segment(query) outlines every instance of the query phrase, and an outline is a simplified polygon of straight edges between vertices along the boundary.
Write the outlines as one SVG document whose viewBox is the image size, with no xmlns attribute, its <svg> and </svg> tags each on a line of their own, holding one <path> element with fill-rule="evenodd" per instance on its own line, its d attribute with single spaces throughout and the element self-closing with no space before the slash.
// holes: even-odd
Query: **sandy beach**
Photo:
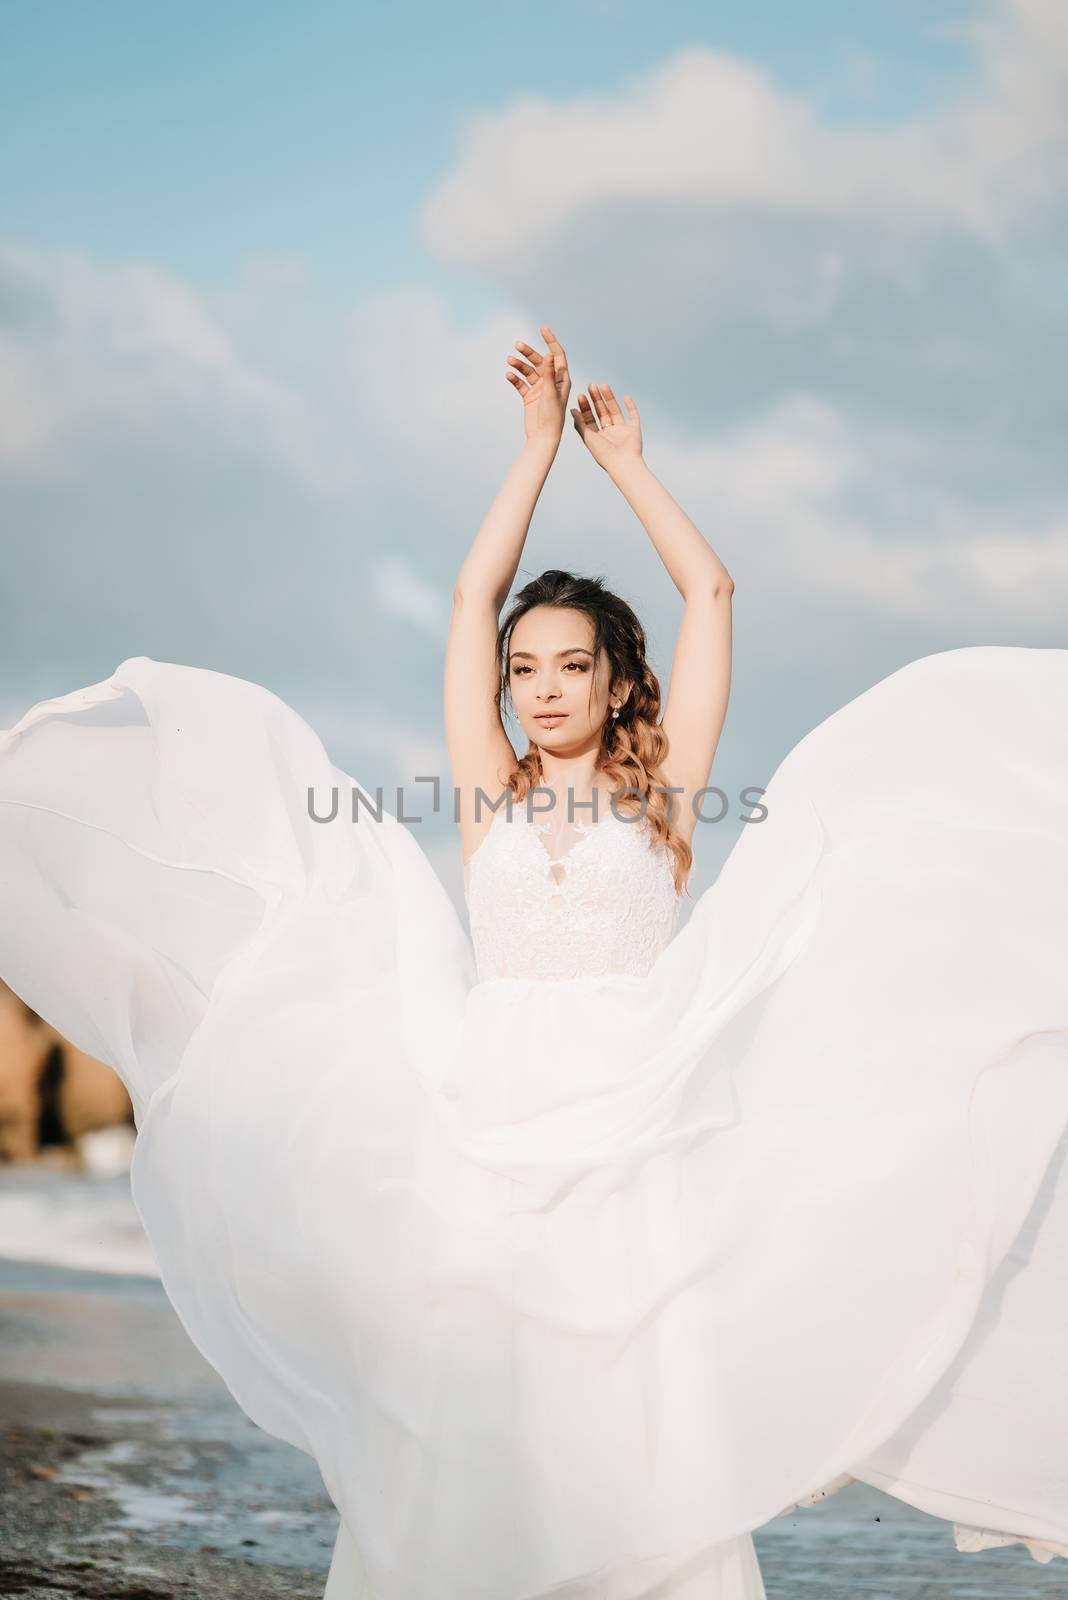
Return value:
<svg viewBox="0 0 1068 1600">
<path fill-rule="evenodd" d="M 4 1261 L 0 1266 L 0 1595 L 122 1596 L 148 1600 L 171 1596 L 280 1597 L 296 1600 L 321 1596 L 338 1521 L 313 1461 L 252 1425 L 188 1340 L 156 1281 Z"/>
<path fill-rule="evenodd" d="M 120 1176 L 95 1181 L 10 1168 L 0 1173 L 0 1246 L 14 1252 L 14 1223 L 33 1252 L 33 1217 L 47 1218 L 50 1235 L 73 1259 L 108 1261 L 109 1268 L 0 1258 L 0 1597 L 56 1595 L 156 1600 L 176 1598 L 320 1600 L 338 1520 L 314 1461 L 255 1427 L 190 1342 L 156 1278 L 135 1270 L 143 1259 Z M 1041 1565 L 1019 1547 L 964 1555 L 954 1548 L 951 1527 L 856 1483 L 817 1507 L 801 1509 L 754 1532 L 769 1600 L 1038 1600 L 1068 1594 L 1064 1563 Z M 78 1215 L 63 1219 L 72 1199 Z"/>
</svg>

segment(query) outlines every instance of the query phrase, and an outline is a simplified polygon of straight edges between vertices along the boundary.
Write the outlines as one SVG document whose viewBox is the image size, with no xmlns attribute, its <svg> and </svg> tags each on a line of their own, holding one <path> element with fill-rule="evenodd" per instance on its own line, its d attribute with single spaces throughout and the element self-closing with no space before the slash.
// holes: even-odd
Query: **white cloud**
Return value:
<svg viewBox="0 0 1068 1600">
<path fill-rule="evenodd" d="M 1063 316 L 1062 244 L 1068 243 L 1068 9 L 1058 0 L 998 0 L 958 27 L 976 52 L 975 80 L 943 105 L 892 128 L 833 127 L 753 65 L 704 47 L 684 50 L 609 94 L 553 100 L 532 95 L 468 123 L 455 166 L 424 208 L 424 236 L 444 260 L 490 274 L 517 301 L 548 308 L 559 331 L 581 328 L 584 348 L 571 351 L 576 384 L 605 379 L 637 395 L 646 432 L 646 453 L 734 569 L 743 567 L 770 592 L 787 576 L 794 589 L 910 622 L 1049 628 L 1067 607 L 1064 544 L 1068 484 L 1059 415 L 1068 342 Z"/>
<path fill-rule="evenodd" d="M 614 94 L 576 97 L 564 104 L 528 95 L 503 111 L 472 117 L 465 131 L 456 168 L 438 187 L 424 210 L 423 225 L 429 245 L 452 263 L 502 271 L 551 251 L 553 241 L 581 221 L 589 253 L 598 253 L 597 215 L 624 201 L 715 218 L 736 208 L 787 218 L 841 215 L 898 219 L 913 227 L 956 228 L 997 239 L 1066 193 L 1068 181 L 1060 142 L 1068 125 L 1068 12 L 1059 0 L 1007 0 L 967 26 L 980 60 L 982 86 L 943 110 L 900 127 L 875 132 L 822 125 L 806 102 L 776 86 L 762 70 L 706 47 L 686 49 Z"/>
<path fill-rule="evenodd" d="M 784 740 L 917 651 L 979 641 L 1059 642 L 1068 605 L 1068 490 L 1061 418 L 1065 357 L 1061 246 L 1068 237 L 1068 172 L 1058 158 L 1068 121 L 1068 10 L 1047 0 L 1007 0 L 970 27 L 982 67 L 974 88 L 903 127 L 876 132 L 830 127 L 753 65 L 709 50 L 684 50 L 612 95 L 553 103 L 532 96 L 473 123 L 424 220 L 435 250 L 494 285 L 497 302 L 474 327 L 458 327 L 442 294 L 399 287 L 357 303 L 334 325 L 320 326 L 311 276 L 298 255 L 250 256 L 232 285 L 206 296 L 154 263 L 105 264 L 82 253 L 0 244 L 0 484 L 6 602 L 0 663 L 16 718 L 34 698 L 102 679 L 123 657 L 143 653 L 257 677 L 299 706 L 339 765 L 370 787 L 449 769 L 441 734 L 440 675 L 451 581 L 522 442 L 521 403 L 504 376 L 506 355 L 548 318 L 567 342 L 576 390 L 603 378 L 638 398 L 650 465 L 720 552 L 737 581 L 739 684 L 723 750 L 743 748 L 746 782 L 767 777 Z M 640 608 L 666 680 L 679 600 L 643 531 L 569 428 L 535 516 L 518 581 L 550 564 L 601 573 Z"/>
<path fill-rule="evenodd" d="M 836 601 L 850 609 L 951 626 L 963 614 L 975 625 L 1003 625 L 1007 617 L 1036 628 L 1059 625 L 1068 607 L 1068 511 L 1040 526 L 971 506 L 965 514 L 955 498 L 931 488 L 918 498 L 883 470 L 878 439 L 868 440 L 831 407 L 812 397 L 789 400 L 757 423 L 722 432 L 715 440 L 690 446 L 671 441 L 660 448 L 660 473 L 702 528 L 723 530 L 723 549 L 730 545 L 732 575 L 750 591 Z M 879 508 L 878 533 L 853 507 Z"/>
<path fill-rule="evenodd" d="M 77 481 L 82 456 L 91 455 L 100 434 L 137 441 L 152 429 L 161 439 L 167 429 L 177 432 L 176 444 L 191 454 L 220 447 L 271 456 L 271 471 L 285 473 L 311 495 L 330 498 L 357 483 L 363 468 L 309 395 L 270 370 L 269 359 L 246 354 L 206 301 L 161 268 L 139 262 L 104 265 L 78 251 L 45 252 L 7 243 L 0 245 L 0 276 L 9 309 L 8 327 L 0 348 L 0 459 L 9 474 L 30 481 Z"/>
</svg>

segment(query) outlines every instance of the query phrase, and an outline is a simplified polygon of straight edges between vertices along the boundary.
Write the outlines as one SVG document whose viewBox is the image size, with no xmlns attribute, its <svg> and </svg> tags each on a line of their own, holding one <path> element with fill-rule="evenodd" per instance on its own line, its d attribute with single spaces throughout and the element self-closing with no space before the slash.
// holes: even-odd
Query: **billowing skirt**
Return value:
<svg viewBox="0 0 1068 1600">
<path fill-rule="evenodd" d="M 315 1456 L 377 1600 L 620 1600 L 679 1593 L 719 1547 L 745 1556 L 750 1530 L 857 1477 L 953 1524 L 959 1549 L 1023 1539 L 1037 1559 L 1068 1555 L 1068 693 L 1068 651 L 989 646 L 949 651 L 912 662 L 840 709 L 794 747 L 766 789 L 767 820 L 751 826 L 646 977 L 478 982 L 467 932 L 413 833 L 390 817 L 349 819 L 353 788 L 297 713 L 261 686 L 214 672 L 135 656 L 102 683 L 35 706 L 0 741 L 0 977 L 76 1045 L 114 1066 L 132 1093 L 138 1128 L 131 1185 L 169 1297 L 191 1337 L 258 1425 Z M 308 801 L 339 787 L 336 821 L 315 821 Z M 753 1573 L 705 1594 L 759 1595 Z"/>
</svg>

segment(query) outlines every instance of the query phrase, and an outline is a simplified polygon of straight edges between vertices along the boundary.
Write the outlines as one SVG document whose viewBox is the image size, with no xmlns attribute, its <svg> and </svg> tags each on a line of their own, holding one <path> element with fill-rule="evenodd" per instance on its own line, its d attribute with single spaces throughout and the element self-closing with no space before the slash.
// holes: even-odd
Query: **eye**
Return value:
<svg viewBox="0 0 1068 1600">
<path fill-rule="evenodd" d="M 581 674 L 588 671 L 588 663 L 584 663 L 573 661 L 565 664 L 565 671 L 573 668 L 577 673 Z M 516 664 L 512 666 L 512 675 L 519 676 L 529 674 L 533 669 L 526 665 L 522 664 Z"/>
</svg>

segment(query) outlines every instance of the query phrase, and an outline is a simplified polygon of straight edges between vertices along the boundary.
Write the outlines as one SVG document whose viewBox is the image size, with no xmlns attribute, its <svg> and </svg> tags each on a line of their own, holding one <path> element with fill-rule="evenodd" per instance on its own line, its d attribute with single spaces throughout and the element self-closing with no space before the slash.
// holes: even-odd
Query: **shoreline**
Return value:
<svg viewBox="0 0 1068 1600">
<path fill-rule="evenodd" d="M 336 1532 L 337 1515 L 311 1458 L 258 1429 L 241 1411 L 221 1380 L 191 1345 L 157 1279 L 0 1260 L 0 1595 L 74 1595 L 122 1600 L 255 1600 L 321 1600 Z"/>
<path fill-rule="evenodd" d="M 314 1460 L 254 1425 L 189 1340 L 157 1279 L 0 1259 L 0 1600 L 16 1596 L 79 1596 L 92 1600 L 322 1600 L 338 1519 Z M 1064 1600 L 1062 1563 L 1037 1563 L 1019 1546 L 967 1555 L 955 1550 L 950 1526 L 861 1484 L 850 1484 L 838 1494 L 753 1531 L 768 1600 L 916 1600 Z"/>
<path fill-rule="evenodd" d="M 88 1394 L 49 1386 L 0 1381 L 0 1594 L 81 1595 L 87 1600 L 184 1600 L 205 1595 L 218 1600 L 321 1600 L 326 1569 L 286 1565 L 256 1556 L 257 1536 L 235 1530 L 242 1552 L 198 1539 L 193 1523 L 185 1524 L 194 1542 L 177 1542 L 191 1502 L 172 1493 L 175 1463 L 145 1474 L 146 1457 L 159 1456 L 160 1428 L 137 1400 Z M 131 1496 L 114 1497 L 110 1480 L 127 1467 L 132 1498 L 143 1503 L 153 1496 L 176 1517 L 169 1530 L 131 1518 Z M 172 1456 L 179 1447 L 167 1440 Z"/>
</svg>

